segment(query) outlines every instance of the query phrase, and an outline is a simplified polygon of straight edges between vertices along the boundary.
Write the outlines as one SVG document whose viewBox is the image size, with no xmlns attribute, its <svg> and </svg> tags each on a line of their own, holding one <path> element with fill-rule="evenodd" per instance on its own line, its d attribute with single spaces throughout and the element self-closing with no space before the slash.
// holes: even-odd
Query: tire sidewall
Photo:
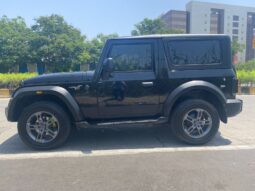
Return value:
<svg viewBox="0 0 255 191">
<path fill-rule="evenodd" d="M 18 121 L 18 132 L 23 142 L 29 146 L 35 149 L 39 149 L 43 150 L 56 148 L 57 147 L 64 143 L 68 137 L 70 133 L 71 126 L 69 117 L 66 113 L 61 107 L 54 103 L 46 102 L 39 102 L 34 104 L 33 104 L 24 109 Z M 35 142 L 28 134 L 26 127 L 27 121 L 31 115 L 35 113 L 41 111 L 48 112 L 52 114 L 58 120 L 59 126 L 59 132 L 56 138 L 55 139 L 48 143 L 43 143 L 43 144 Z"/>
<path fill-rule="evenodd" d="M 176 136 L 183 141 L 190 144 L 204 144 L 208 142 L 215 136 L 218 131 L 220 122 L 218 113 L 214 106 L 207 102 L 202 100 L 188 100 L 179 105 L 175 111 L 173 116 L 172 119 L 172 128 Z M 193 138 L 187 135 L 183 128 L 182 124 L 183 122 L 184 116 L 191 110 L 196 108 L 200 108 L 207 111 L 211 116 L 212 120 L 212 127 L 208 133 L 204 136 L 200 138 Z"/>
</svg>

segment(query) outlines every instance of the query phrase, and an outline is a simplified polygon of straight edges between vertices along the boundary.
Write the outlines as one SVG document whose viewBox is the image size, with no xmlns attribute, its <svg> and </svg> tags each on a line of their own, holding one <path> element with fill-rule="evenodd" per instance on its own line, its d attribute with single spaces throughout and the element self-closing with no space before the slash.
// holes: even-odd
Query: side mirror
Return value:
<svg viewBox="0 0 255 191">
<path fill-rule="evenodd" d="M 113 59 L 111 58 L 106 58 L 103 63 L 103 69 L 108 72 L 113 72 L 114 68 L 113 63 Z"/>
<path fill-rule="evenodd" d="M 114 70 L 113 59 L 111 58 L 106 58 L 103 62 L 102 77 L 103 80 L 109 79 L 111 76 L 111 74 Z"/>
</svg>

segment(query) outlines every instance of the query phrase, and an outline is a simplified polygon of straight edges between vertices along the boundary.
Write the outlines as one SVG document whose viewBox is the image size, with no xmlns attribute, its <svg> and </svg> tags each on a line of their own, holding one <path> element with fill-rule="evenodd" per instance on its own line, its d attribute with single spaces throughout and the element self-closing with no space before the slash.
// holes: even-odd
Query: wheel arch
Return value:
<svg viewBox="0 0 255 191">
<path fill-rule="evenodd" d="M 29 105 L 38 101 L 50 101 L 58 104 L 63 107 L 72 119 L 73 121 L 78 122 L 83 120 L 83 117 L 79 107 L 77 103 L 70 93 L 65 89 L 61 87 L 57 86 L 40 86 L 38 87 L 27 87 L 21 88 L 14 93 L 11 103 L 9 104 L 8 111 L 8 119 L 11 121 L 17 121 L 23 109 Z"/>
<path fill-rule="evenodd" d="M 227 123 L 227 118 L 225 106 L 227 101 L 224 95 L 220 89 L 212 83 L 204 81 L 192 81 L 185 83 L 176 88 L 173 92 L 170 93 L 164 105 L 164 116 L 169 117 L 171 117 L 171 115 L 174 110 L 181 102 L 186 100 L 189 99 L 202 99 L 212 104 L 217 110 L 219 114 L 220 118 L 222 122 Z"/>
</svg>

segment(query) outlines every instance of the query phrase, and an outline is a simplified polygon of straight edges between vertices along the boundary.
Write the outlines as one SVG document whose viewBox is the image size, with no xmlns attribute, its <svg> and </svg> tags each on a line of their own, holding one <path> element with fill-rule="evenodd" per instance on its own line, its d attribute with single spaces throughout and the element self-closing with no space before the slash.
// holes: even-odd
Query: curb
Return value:
<svg viewBox="0 0 255 191">
<path fill-rule="evenodd" d="M 0 89 L 0 98 L 9 98 L 11 94 L 10 90 L 8 89 Z"/>
<path fill-rule="evenodd" d="M 245 86 L 241 87 L 238 87 L 238 95 L 255 95 L 255 87 L 250 87 Z"/>
</svg>

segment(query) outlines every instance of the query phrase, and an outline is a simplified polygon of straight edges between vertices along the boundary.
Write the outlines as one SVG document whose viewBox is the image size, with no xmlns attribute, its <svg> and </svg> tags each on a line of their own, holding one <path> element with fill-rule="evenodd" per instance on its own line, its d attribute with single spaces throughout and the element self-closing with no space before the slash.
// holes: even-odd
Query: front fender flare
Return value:
<svg viewBox="0 0 255 191">
<path fill-rule="evenodd" d="M 63 102 L 64 102 L 67 107 L 72 114 L 76 122 L 82 121 L 83 119 L 80 109 L 77 103 L 71 94 L 65 89 L 59 86 L 38 86 L 36 87 L 23 87 L 14 92 L 12 100 L 8 107 L 8 118 L 12 121 L 14 121 L 14 112 L 16 103 L 20 100 L 26 96 L 36 96 L 38 91 L 45 95 L 52 95 L 57 97 Z"/>
</svg>

